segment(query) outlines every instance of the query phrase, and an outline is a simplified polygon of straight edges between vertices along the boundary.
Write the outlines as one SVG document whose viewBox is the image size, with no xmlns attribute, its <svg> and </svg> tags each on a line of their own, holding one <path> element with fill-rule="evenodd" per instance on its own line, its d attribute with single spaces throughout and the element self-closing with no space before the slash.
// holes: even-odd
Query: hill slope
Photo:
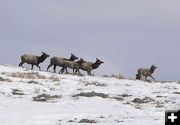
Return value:
<svg viewBox="0 0 180 125">
<path fill-rule="evenodd" d="M 140 81 L 128 80 L 120 80 L 113 78 L 109 78 L 85 76 L 60 75 L 52 73 L 27 70 L 4 65 L 0 65 L 0 124 L 3 125 L 65 125 L 78 125 L 81 123 L 96 123 L 99 125 L 112 125 L 118 123 L 124 125 L 138 125 L 142 124 L 151 125 L 164 125 L 164 113 L 165 109 L 180 109 L 180 84 L 175 82 L 167 83 L 149 83 Z"/>
</svg>

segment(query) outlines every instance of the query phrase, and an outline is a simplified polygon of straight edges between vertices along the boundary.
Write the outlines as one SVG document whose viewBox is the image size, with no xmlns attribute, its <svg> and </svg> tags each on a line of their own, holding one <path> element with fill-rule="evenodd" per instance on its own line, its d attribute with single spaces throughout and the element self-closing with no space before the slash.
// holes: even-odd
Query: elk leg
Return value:
<svg viewBox="0 0 180 125">
<path fill-rule="evenodd" d="M 78 68 L 78 74 L 81 74 L 80 70 Z"/>
<path fill-rule="evenodd" d="M 62 67 L 59 73 L 60 74 L 64 73 L 64 67 Z"/>
<path fill-rule="evenodd" d="M 145 76 L 145 81 L 147 81 L 147 76 Z"/>
<path fill-rule="evenodd" d="M 91 71 L 89 71 L 90 76 L 92 76 Z"/>
<path fill-rule="evenodd" d="M 19 67 L 22 67 L 23 69 L 23 64 L 25 63 L 21 62 L 19 65 Z"/>
<path fill-rule="evenodd" d="M 136 79 L 140 80 L 141 79 L 141 75 L 140 74 L 136 74 Z"/>
<path fill-rule="evenodd" d="M 76 72 L 76 74 L 80 74 L 80 71 L 77 67 Z"/>
<path fill-rule="evenodd" d="M 77 73 L 78 72 L 77 68 L 75 72 Z"/>
<path fill-rule="evenodd" d="M 88 75 L 91 76 L 91 71 L 88 71 Z"/>
<path fill-rule="evenodd" d="M 53 65 L 51 64 L 50 64 L 47 69 L 48 72 L 49 68 Z"/>
<path fill-rule="evenodd" d="M 34 66 L 34 65 L 32 63 L 31 68 L 32 71 Z"/>
<path fill-rule="evenodd" d="M 56 72 L 56 66 L 55 64 L 53 68 L 54 72 L 55 74 Z"/>
<path fill-rule="evenodd" d="M 153 76 L 149 76 L 154 80 L 155 82 L 155 78 Z"/>
<path fill-rule="evenodd" d="M 65 66 L 66 74 L 68 74 L 67 66 L 66 68 Z"/>
<path fill-rule="evenodd" d="M 40 72 L 41 70 L 41 69 L 39 65 L 38 64 L 36 65 L 39 69 Z"/>
</svg>

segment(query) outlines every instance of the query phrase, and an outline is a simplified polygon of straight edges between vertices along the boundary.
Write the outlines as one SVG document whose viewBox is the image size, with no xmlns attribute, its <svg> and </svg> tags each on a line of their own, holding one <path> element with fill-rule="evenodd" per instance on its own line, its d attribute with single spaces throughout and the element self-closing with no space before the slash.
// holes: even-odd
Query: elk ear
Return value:
<svg viewBox="0 0 180 125">
<path fill-rule="evenodd" d="M 75 54 L 71 53 L 71 57 L 72 56 Z"/>
<path fill-rule="evenodd" d="M 43 54 L 44 54 L 43 50 L 42 53 Z"/>
</svg>

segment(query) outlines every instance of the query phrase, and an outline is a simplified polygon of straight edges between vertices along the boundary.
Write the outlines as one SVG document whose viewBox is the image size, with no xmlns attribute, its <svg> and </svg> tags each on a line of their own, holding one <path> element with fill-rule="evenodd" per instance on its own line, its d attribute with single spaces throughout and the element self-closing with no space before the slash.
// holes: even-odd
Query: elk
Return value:
<svg viewBox="0 0 180 125">
<path fill-rule="evenodd" d="M 92 75 L 91 72 L 93 69 L 97 69 L 100 65 L 104 63 L 104 62 L 97 58 L 96 57 L 96 62 L 92 63 L 93 62 L 85 62 L 80 65 L 80 69 L 85 70 L 83 71 L 87 71 L 87 74 L 91 76 Z"/>
<path fill-rule="evenodd" d="M 47 72 L 51 66 L 54 66 L 53 69 L 56 74 L 56 67 L 58 66 L 63 67 L 64 65 L 64 61 L 73 61 L 79 58 L 77 57 L 73 54 L 71 52 L 71 57 L 68 59 L 59 57 L 55 57 L 51 58 L 50 63 L 47 69 Z"/>
<path fill-rule="evenodd" d="M 79 71 L 81 64 L 85 62 L 81 57 L 80 60 L 74 62 L 72 61 L 64 61 L 64 65 L 62 69 L 60 70 L 63 70 L 59 72 L 62 73 L 63 73 L 65 68 L 66 71 L 66 75 L 68 73 L 67 68 L 73 69 L 73 73 L 74 75 L 76 69 L 76 73 L 80 74 L 80 71 Z"/>
<path fill-rule="evenodd" d="M 24 63 L 31 64 L 32 68 L 31 66 L 31 70 L 33 70 L 34 65 L 38 67 L 40 71 L 41 69 L 39 65 L 39 64 L 45 61 L 45 59 L 49 57 L 49 55 L 43 52 L 42 51 L 42 55 L 40 56 L 33 55 L 25 54 L 22 56 L 21 57 L 21 61 L 19 65 L 19 67 L 23 67 L 23 65 Z"/>
<path fill-rule="evenodd" d="M 157 68 L 157 66 L 152 65 L 149 70 L 149 68 L 143 69 L 145 68 L 139 68 L 138 70 L 138 74 L 136 75 L 136 79 L 141 79 L 141 76 L 145 76 L 145 80 L 147 81 L 147 78 L 148 76 L 151 77 L 154 81 L 155 79 L 152 75 Z"/>
</svg>

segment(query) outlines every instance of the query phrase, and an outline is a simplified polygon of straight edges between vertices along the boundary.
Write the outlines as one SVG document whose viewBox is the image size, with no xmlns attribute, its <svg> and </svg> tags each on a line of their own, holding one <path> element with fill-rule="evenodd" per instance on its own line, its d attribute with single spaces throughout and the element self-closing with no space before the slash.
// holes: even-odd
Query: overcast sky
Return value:
<svg viewBox="0 0 180 125">
<path fill-rule="evenodd" d="M 0 63 L 3 64 L 18 65 L 20 61 L 20 56 L 25 53 L 40 55 L 43 50 L 52 56 L 50 57 L 57 56 L 69 58 L 71 52 L 72 53 L 88 61 L 93 61 L 94 63 L 96 57 L 106 62 L 98 69 L 93 71 L 94 74 L 99 75 L 116 73 L 120 73 L 127 77 L 135 77 L 138 67 L 149 67 L 153 64 L 158 66 L 157 70 L 153 75 L 158 80 L 180 80 L 180 31 L 180 0 L 153 0 L 149 1 L 143 0 L 0 0 Z M 42 65 L 44 71 L 49 63 L 49 57 Z M 24 65 L 28 68 L 31 66 Z"/>
</svg>

